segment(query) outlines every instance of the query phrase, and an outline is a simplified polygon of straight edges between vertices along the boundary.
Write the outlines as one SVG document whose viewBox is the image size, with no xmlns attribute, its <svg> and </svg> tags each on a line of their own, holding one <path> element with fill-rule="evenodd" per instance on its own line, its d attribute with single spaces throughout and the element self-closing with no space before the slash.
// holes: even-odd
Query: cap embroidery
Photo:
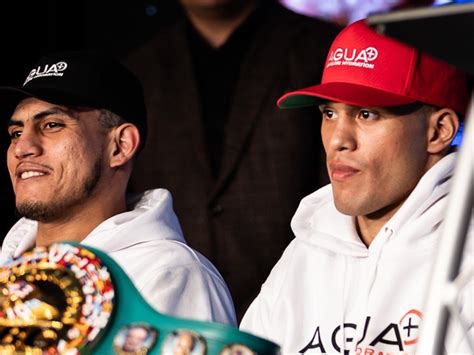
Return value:
<svg viewBox="0 0 474 355">
<path fill-rule="evenodd" d="M 35 69 L 31 70 L 31 71 L 23 84 L 23 86 L 27 84 L 28 82 L 32 80 L 40 77 L 57 76 L 63 76 L 64 72 L 67 68 L 67 63 L 63 61 L 61 61 L 51 65 L 46 64 L 43 69 L 40 65 Z"/>
<path fill-rule="evenodd" d="M 373 47 L 368 47 L 361 50 L 355 48 L 351 49 L 347 48 L 338 48 L 330 52 L 326 67 L 327 68 L 334 66 L 350 66 L 361 67 L 370 69 L 374 69 L 375 65 L 374 63 L 368 63 L 375 60 L 378 56 L 378 50 Z"/>
</svg>

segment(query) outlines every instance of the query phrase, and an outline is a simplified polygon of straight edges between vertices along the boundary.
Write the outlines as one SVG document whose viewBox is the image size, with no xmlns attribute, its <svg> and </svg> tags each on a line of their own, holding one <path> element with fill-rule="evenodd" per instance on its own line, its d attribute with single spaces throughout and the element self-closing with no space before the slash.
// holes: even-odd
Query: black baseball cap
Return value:
<svg viewBox="0 0 474 355">
<path fill-rule="evenodd" d="M 136 76 L 115 58 L 104 53 L 95 51 L 68 51 L 54 53 L 43 56 L 33 67 L 21 86 L 6 86 L 0 87 L 0 100 L 1 112 L 11 115 L 20 101 L 28 97 L 34 97 L 50 103 L 65 106 L 89 107 L 99 109 L 106 109 L 120 116 L 126 121 L 134 124 L 139 129 L 143 148 L 147 135 L 147 118 L 142 85 Z"/>
</svg>

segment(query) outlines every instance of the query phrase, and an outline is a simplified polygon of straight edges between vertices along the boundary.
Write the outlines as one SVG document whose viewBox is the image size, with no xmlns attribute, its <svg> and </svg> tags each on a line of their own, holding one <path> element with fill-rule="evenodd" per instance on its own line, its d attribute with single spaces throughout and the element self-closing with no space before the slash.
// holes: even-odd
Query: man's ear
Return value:
<svg viewBox="0 0 474 355">
<path fill-rule="evenodd" d="M 432 113 L 429 118 L 428 143 L 427 151 L 430 153 L 435 154 L 441 153 L 449 148 L 451 142 L 454 138 L 459 128 L 459 119 L 457 114 L 452 110 L 447 108 L 443 108 Z"/>
<path fill-rule="evenodd" d="M 111 168 L 123 166 L 124 165 L 133 158 L 137 151 L 140 143 L 140 135 L 137 127 L 130 123 L 125 123 L 113 128 L 110 133 L 111 137 L 110 143 L 111 147 L 109 164 Z"/>
</svg>

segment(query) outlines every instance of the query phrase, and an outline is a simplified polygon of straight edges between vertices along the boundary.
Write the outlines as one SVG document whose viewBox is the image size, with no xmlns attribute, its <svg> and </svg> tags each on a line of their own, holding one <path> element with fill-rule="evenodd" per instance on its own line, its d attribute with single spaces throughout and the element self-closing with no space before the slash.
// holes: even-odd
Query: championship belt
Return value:
<svg viewBox="0 0 474 355">
<path fill-rule="evenodd" d="M 49 246 L 32 248 L 16 258 L 10 259 L 0 265 L 0 354 L 128 354 L 190 354 L 194 355 L 217 354 L 221 355 L 280 354 L 280 349 L 276 344 L 226 325 L 172 317 L 157 312 L 145 301 L 128 277 L 115 261 L 99 250 L 75 243 L 57 243 Z"/>
</svg>

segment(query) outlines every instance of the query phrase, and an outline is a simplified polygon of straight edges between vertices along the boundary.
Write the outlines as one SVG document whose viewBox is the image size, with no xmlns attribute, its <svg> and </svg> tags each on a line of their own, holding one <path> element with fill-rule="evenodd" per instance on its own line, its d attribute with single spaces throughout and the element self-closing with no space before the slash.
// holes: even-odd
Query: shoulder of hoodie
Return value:
<svg viewBox="0 0 474 355">
<path fill-rule="evenodd" d="M 272 269 L 266 281 L 262 286 L 262 291 L 269 290 L 272 298 L 277 299 L 280 292 L 288 277 L 292 277 L 294 265 L 295 261 L 300 262 L 301 253 L 306 254 L 309 246 L 313 246 L 309 241 L 303 238 L 294 237 L 283 253 L 281 257 Z M 314 193 L 306 197 L 301 201 L 300 206 L 304 205 L 309 206 L 322 206 L 331 202 L 331 186 L 327 185 Z M 303 217 L 300 213 L 303 222 L 310 223 L 311 218 L 308 216 Z M 314 213 L 310 208 L 304 208 L 310 215 Z M 319 248 L 320 252 L 325 253 L 324 248 Z M 315 207 L 316 211 L 319 208 Z"/>
<path fill-rule="evenodd" d="M 262 284 L 260 293 L 258 297 L 260 301 L 266 303 L 269 309 L 272 309 L 274 304 L 279 298 L 287 277 L 292 274 L 292 269 L 291 265 L 293 260 L 294 255 L 300 241 L 296 239 L 293 239 L 284 251 L 281 257 L 272 269 L 269 275 L 263 284 Z"/>
<path fill-rule="evenodd" d="M 295 237 L 286 248 L 281 257 L 272 269 L 266 281 L 262 286 L 262 292 L 270 291 L 269 294 L 273 299 L 277 299 L 286 279 L 292 275 L 292 267 L 295 256 L 300 249 L 307 250 L 308 246 L 308 242 L 304 239 Z M 298 208 L 299 211 L 302 206 L 304 206 L 303 210 L 307 211 L 310 214 L 314 213 L 314 210 L 318 210 L 318 206 L 328 205 L 332 200 L 332 188 L 330 184 L 321 188 L 302 199 Z M 305 218 L 310 219 L 308 216 L 302 217 L 303 221 Z"/>
<path fill-rule="evenodd" d="M 175 268 L 185 268 L 207 274 L 212 277 L 223 281 L 221 276 L 213 264 L 204 256 L 181 241 L 164 239 L 154 239 L 131 245 L 129 247 L 110 253 L 110 255 L 118 259 L 128 256 L 134 255 L 133 261 L 141 265 L 145 264 L 147 272 L 160 272 Z"/>
</svg>

